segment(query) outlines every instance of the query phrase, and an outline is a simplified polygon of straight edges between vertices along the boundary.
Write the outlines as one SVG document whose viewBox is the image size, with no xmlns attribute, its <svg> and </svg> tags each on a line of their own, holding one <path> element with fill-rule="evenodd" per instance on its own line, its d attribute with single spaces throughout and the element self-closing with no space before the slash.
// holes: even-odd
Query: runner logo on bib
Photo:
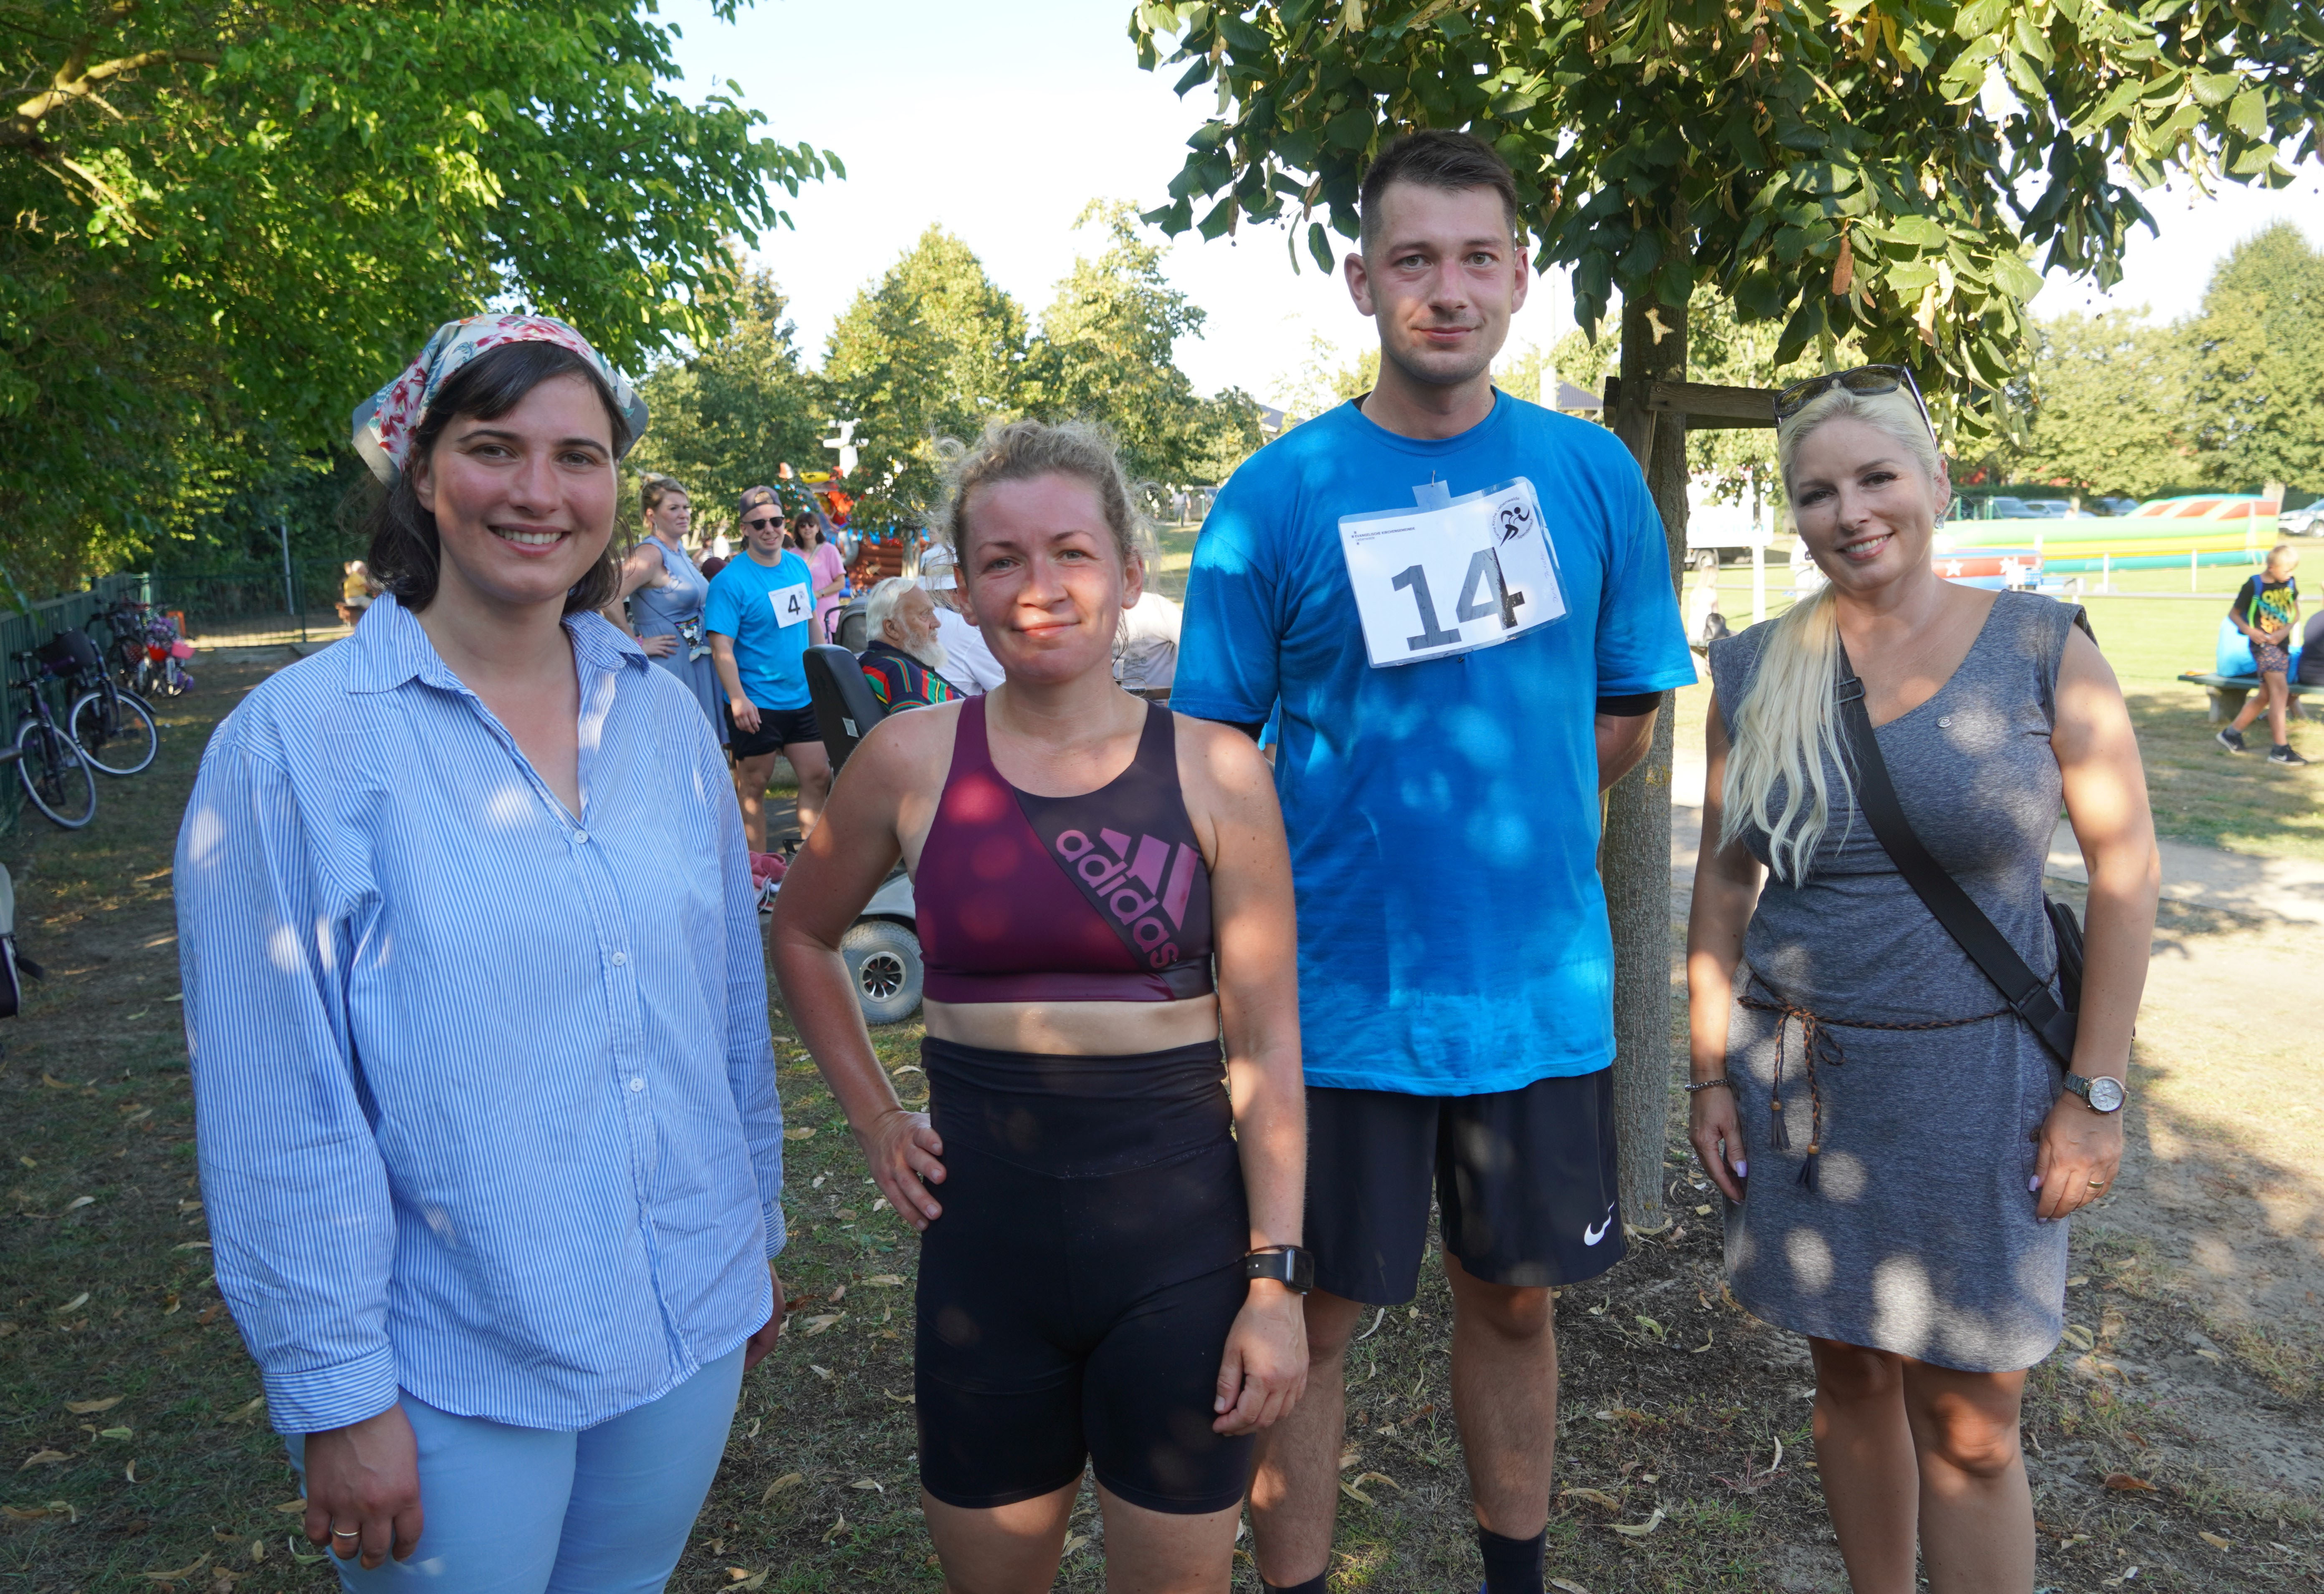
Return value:
<svg viewBox="0 0 2324 1594">
<path fill-rule="evenodd" d="M 779 627 L 786 628 L 804 622 L 814 612 L 815 605 L 809 587 L 802 583 L 774 589 L 769 594 L 771 608 Z"/>
<path fill-rule="evenodd" d="M 1521 477 L 1453 499 L 1439 483 L 1416 488 L 1416 508 L 1345 516 L 1339 522 L 1344 556 L 1371 667 L 1384 668 L 1494 647 L 1561 618 L 1567 612 L 1534 484 Z"/>
</svg>

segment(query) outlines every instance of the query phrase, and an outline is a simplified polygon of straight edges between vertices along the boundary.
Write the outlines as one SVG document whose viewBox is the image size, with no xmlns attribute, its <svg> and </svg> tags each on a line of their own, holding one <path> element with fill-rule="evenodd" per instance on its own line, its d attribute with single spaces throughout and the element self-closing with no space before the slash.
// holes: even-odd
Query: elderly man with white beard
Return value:
<svg viewBox="0 0 2324 1594">
<path fill-rule="evenodd" d="M 978 629 L 959 612 L 956 561 L 951 549 L 936 543 L 924 550 L 919 562 L 920 585 L 934 596 L 939 637 L 948 655 L 947 676 L 963 695 L 978 696 L 1001 684 L 1004 675 Z"/>
<path fill-rule="evenodd" d="M 936 605 L 931 594 L 913 580 L 896 576 L 880 582 L 870 597 L 865 616 L 872 640 L 857 660 L 874 696 L 889 712 L 952 700 L 964 694 L 940 672 L 948 663 L 946 649 L 938 633 Z"/>
</svg>

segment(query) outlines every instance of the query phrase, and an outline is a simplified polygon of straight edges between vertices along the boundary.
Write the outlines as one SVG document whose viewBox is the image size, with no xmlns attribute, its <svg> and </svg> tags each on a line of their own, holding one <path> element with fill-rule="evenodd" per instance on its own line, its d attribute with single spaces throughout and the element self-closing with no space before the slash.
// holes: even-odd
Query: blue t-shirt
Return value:
<svg viewBox="0 0 2324 1594">
<path fill-rule="evenodd" d="M 1632 457 L 1609 430 L 1499 394 L 1489 418 L 1454 439 L 1425 442 L 1385 431 L 1349 403 L 1296 428 L 1246 462 L 1220 493 L 1194 548 L 1172 708 L 1202 717 L 1252 724 L 1282 711 L 1276 779 L 1288 829 L 1297 907 L 1303 1048 L 1309 1084 L 1443 1096 L 1498 1092 L 1610 1065 L 1612 953 L 1596 856 L 1600 828 L 1594 721 L 1598 697 L 1653 693 L 1694 683 L 1660 520 Z M 1496 647 L 1390 668 L 1371 668 L 1342 549 L 1341 517 L 1414 507 L 1416 486 L 1460 496 L 1524 476 L 1536 486 L 1567 613 Z"/>
<path fill-rule="evenodd" d="M 811 699 L 801 660 L 811 640 L 815 583 L 808 565 L 798 554 L 787 548 L 774 566 L 761 565 L 746 549 L 731 559 L 712 581 L 703 613 L 706 631 L 733 638 L 739 677 L 745 696 L 760 709 L 793 710 L 807 706 Z"/>
</svg>

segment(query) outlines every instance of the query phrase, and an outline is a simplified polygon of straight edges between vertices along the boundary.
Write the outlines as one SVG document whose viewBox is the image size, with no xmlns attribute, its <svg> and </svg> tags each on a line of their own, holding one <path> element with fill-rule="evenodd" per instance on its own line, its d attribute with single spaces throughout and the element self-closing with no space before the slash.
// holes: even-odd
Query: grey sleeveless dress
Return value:
<svg viewBox="0 0 2324 1594">
<path fill-rule="evenodd" d="M 709 584 L 684 550 L 674 550 L 657 538 L 650 538 L 641 545 L 659 552 L 669 580 L 666 585 L 639 588 L 629 599 L 632 624 L 640 638 L 677 633 L 680 642 L 669 654 L 653 659 L 655 663 L 680 678 L 696 698 L 715 733 L 724 739 L 724 698 L 701 622 Z"/>
<path fill-rule="evenodd" d="M 2068 1226 L 2034 1218 L 2035 1136 L 2059 1090 L 2062 1069 L 2014 1014 L 1918 1030 L 1859 1026 L 1949 1023 L 2005 1009 L 2004 999 L 1913 893 L 1852 804 L 1837 803 L 1803 886 L 1767 880 L 1748 927 L 1729 1027 L 1727 1072 L 1736 1083 L 1748 1167 L 1745 1202 L 1726 1205 L 1725 1258 L 1734 1295 L 1755 1316 L 1784 1328 L 1970 1371 L 2026 1368 L 2050 1353 L 2062 1332 Z M 2055 972 L 2057 949 L 2043 908 L 2043 868 L 2061 807 L 2061 780 L 2051 746 L 2057 671 L 2075 610 L 2043 596 L 2002 592 L 1961 666 L 1932 699 L 1875 733 L 1909 820 L 1926 846 L 2035 970 Z M 1729 735 L 1771 630 L 1766 623 L 1711 645 L 1711 668 Z M 1806 1025 L 1768 1007 L 1788 1007 L 1822 1021 L 1812 1082 L 1803 1068 Z M 1784 1150 L 1772 1130 L 1780 1054 Z M 1743 838 L 1764 865 L 1768 856 L 1764 831 Z M 1812 1189 L 1801 1180 L 1811 1144 L 1818 1145 Z"/>
</svg>

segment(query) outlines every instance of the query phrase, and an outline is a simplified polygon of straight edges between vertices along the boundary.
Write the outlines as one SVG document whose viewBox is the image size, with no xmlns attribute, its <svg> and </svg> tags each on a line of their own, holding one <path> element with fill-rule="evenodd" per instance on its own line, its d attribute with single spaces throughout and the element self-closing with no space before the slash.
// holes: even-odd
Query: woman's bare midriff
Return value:
<svg viewBox="0 0 2324 1594">
<path fill-rule="evenodd" d="M 1216 997 L 1207 996 L 1162 1002 L 1096 1001 L 963 1003 L 923 1002 L 926 1030 L 934 1038 L 986 1049 L 1064 1055 L 1130 1055 L 1213 1041 L 1220 1033 Z"/>
</svg>

